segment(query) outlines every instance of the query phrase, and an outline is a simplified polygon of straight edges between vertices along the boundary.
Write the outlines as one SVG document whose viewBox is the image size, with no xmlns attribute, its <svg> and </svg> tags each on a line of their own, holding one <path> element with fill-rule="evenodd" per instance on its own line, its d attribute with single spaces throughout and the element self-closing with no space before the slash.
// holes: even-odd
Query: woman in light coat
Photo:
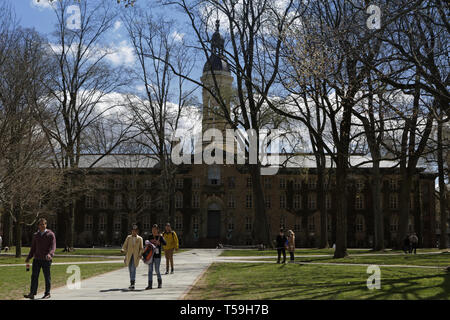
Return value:
<svg viewBox="0 0 450 320">
<path fill-rule="evenodd" d="M 134 224 L 131 233 L 126 239 L 124 243 L 121 251 L 126 254 L 124 261 L 125 265 L 128 266 L 130 275 L 130 285 L 129 289 L 134 291 L 135 287 L 136 269 L 138 267 L 140 259 L 142 255 L 143 251 L 143 238 L 138 235 L 138 227 Z"/>
<path fill-rule="evenodd" d="M 288 233 L 288 250 L 290 254 L 290 262 L 293 263 L 294 261 L 295 243 L 295 235 L 293 231 L 291 230 L 289 230 Z"/>
</svg>

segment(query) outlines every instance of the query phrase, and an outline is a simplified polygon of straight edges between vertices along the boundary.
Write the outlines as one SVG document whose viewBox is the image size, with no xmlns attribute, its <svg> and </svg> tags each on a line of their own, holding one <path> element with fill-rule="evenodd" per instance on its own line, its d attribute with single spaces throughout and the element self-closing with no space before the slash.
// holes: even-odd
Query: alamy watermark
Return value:
<svg viewBox="0 0 450 320">
<path fill-rule="evenodd" d="M 280 130 L 274 129 L 269 131 L 265 129 L 261 130 L 257 133 L 253 128 L 246 131 L 227 129 L 225 140 L 221 130 L 213 128 L 207 130 L 202 134 L 193 135 L 189 132 L 185 130 L 177 130 L 172 137 L 172 142 L 180 142 L 173 147 L 171 155 L 172 161 L 174 165 L 187 164 L 192 164 L 192 155 L 194 159 L 193 164 L 205 164 L 209 165 L 218 164 L 224 164 L 224 156 L 225 158 L 225 164 L 261 164 L 261 175 L 274 175 L 278 173 L 280 162 L 279 149 L 280 151 Z M 209 144 L 203 148 L 205 143 Z"/>
<path fill-rule="evenodd" d="M 375 265 L 370 265 L 367 269 L 366 273 L 371 274 L 367 280 L 366 284 L 368 289 L 371 290 L 377 289 L 381 289 L 381 271 L 379 266 Z"/>
<path fill-rule="evenodd" d="M 71 274 L 67 280 L 66 285 L 69 290 L 77 290 L 81 289 L 81 270 L 79 266 L 77 265 L 71 265 L 67 267 L 66 273 Z"/>
<path fill-rule="evenodd" d="M 366 13 L 370 15 L 366 22 L 367 27 L 372 30 L 375 29 L 381 29 L 381 10 L 379 6 L 375 5 L 371 5 L 367 7 Z"/>
</svg>

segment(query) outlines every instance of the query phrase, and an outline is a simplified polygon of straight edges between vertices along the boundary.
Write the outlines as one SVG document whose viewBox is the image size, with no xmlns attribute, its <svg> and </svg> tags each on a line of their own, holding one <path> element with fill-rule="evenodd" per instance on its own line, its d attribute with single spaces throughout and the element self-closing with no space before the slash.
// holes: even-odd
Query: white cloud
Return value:
<svg viewBox="0 0 450 320">
<path fill-rule="evenodd" d="M 129 45 L 126 41 L 121 41 L 118 45 L 111 48 L 113 52 L 105 57 L 107 59 L 115 65 L 119 65 L 121 64 L 126 65 L 130 65 L 134 64 L 135 61 L 135 57 L 133 47 Z"/>
<path fill-rule="evenodd" d="M 52 3 L 48 0 L 39 0 L 41 1 L 35 0 L 31 0 L 31 6 L 35 8 L 41 9 L 51 9 L 54 5 L 54 3 Z"/>
<path fill-rule="evenodd" d="M 121 28 L 122 24 L 123 23 L 119 20 L 118 20 L 114 23 L 113 30 L 114 31 L 116 31 Z"/>
<path fill-rule="evenodd" d="M 182 42 L 183 39 L 185 35 L 185 33 L 180 33 L 176 31 L 174 31 L 171 35 L 171 36 L 174 40 L 178 42 Z"/>
</svg>

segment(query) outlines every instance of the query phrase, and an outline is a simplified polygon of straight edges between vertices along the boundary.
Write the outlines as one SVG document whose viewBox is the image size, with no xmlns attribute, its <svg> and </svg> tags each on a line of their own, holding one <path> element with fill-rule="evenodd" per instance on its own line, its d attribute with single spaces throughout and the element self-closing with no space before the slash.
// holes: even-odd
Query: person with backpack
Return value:
<svg viewBox="0 0 450 320">
<path fill-rule="evenodd" d="M 149 265 L 148 272 L 148 286 L 146 290 L 152 289 L 153 277 L 153 270 L 154 268 L 157 275 L 158 284 L 158 288 L 162 288 L 162 278 L 160 272 L 161 255 L 162 247 L 166 245 L 166 242 L 164 238 L 160 233 L 158 225 L 154 224 L 152 228 L 152 233 L 148 239 L 155 247 L 152 261 Z"/>
<path fill-rule="evenodd" d="M 142 255 L 143 249 L 143 238 L 138 235 L 138 225 L 133 225 L 130 236 L 129 234 L 126 239 L 121 250 L 126 255 L 124 261 L 125 265 L 129 267 L 130 280 L 130 284 L 129 289 L 134 291 L 135 287 L 136 269 L 138 267 L 140 259 Z"/>
<path fill-rule="evenodd" d="M 277 263 L 280 263 L 281 254 L 283 254 L 283 264 L 286 263 L 286 249 L 288 241 L 287 237 L 284 235 L 284 231 L 281 227 L 280 232 L 276 239 L 276 245 L 278 256 Z"/>
<path fill-rule="evenodd" d="M 166 273 L 164 274 L 169 274 L 169 266 L 171 266 L 171 271 L 172 275 L 174 273 L 174 269 L 173 256 L 174 250 L 178 251 L 179 247 L 179 241 L 176 233 L 171 228 L 171 227 L 170 223 L 167 223 L 165 227 L 165 231 L 163 234 L 163 236 L 166 242 L 166 244 L 163 248 L 165 253 L 166 263 Z"/>
</svg>

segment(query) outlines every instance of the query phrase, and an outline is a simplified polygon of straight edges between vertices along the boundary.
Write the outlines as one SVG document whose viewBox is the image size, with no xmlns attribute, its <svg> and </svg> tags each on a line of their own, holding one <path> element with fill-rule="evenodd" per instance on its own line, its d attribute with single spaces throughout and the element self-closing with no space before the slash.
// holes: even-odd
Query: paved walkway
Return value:
<svg viewBox="0 0 450 320">
<path fill-rule="evenodd" d="M 141 262 L 136 273 L 136 289 L 133 291 L 128 290 L 129 282 L 129 275 L 128 268 L 124 268 L 81 281 L 81 289 L 75 290 L 71 290 L 64 286 L 53 290 L 51 300 L 147 300 L 172 300 L 181 299 L 191 288 L 211 263 L 216 260 L 222 250 L 210 249 L 197 249 L 179 253 L 174 256 L 175 268 L 175 274 L 164 275 L 165 269 L 165 258 L 163 257 L 161 263 L 162 281 L 163 289 L 156 289 L 157 285 L 156 275 L 153 276 L 153 290 L 144 290 L 148 282 L 148 278 L 147 274 L 148 266 Z"/>
</svg>

